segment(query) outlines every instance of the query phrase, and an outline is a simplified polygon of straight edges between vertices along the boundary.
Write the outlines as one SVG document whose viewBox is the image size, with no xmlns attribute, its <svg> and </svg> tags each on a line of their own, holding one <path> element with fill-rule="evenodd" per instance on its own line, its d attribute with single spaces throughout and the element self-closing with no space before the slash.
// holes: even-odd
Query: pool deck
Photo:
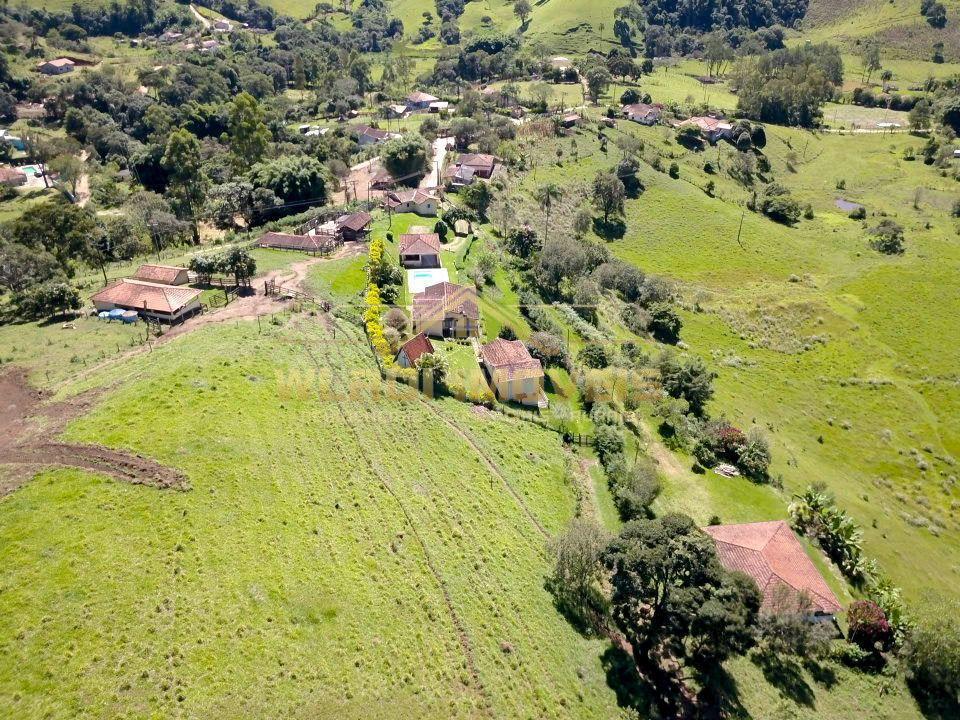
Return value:
<svg viewBox="0 0 960 720">
<path fill-rule="evenodd" d="M 407 271 L 407 282 L 408 290 L 411 295 L 422 292 L 425 288 L 449 280 L 449 275 L 447 270 L 443 268 L 436 268 L 432 269 L 412 269 Z"/>
</svg>

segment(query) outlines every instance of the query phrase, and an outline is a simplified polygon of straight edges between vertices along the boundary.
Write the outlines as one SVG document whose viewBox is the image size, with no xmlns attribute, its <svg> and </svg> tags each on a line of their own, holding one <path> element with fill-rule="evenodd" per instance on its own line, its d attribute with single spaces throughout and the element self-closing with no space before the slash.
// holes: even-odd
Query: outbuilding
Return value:
<svg viewBox="0 0 960 720">
<path fill-rule="evenodd" d="M 92 296 L 91 300 L 98 311 L 126 310 L 136 312 L 140 315 L 154 320 L 172 323 L 180 322 L 201 310 L 200 296 L 202 290 L 180 286 L 175 286 L 124 278 L 110 284 Z"/>
</svg>

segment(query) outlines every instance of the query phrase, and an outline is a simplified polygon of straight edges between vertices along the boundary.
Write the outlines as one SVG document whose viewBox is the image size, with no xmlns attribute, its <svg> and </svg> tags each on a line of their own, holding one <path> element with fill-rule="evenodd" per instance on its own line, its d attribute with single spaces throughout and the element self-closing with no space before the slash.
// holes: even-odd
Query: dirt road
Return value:
<svg viewBox="0 0 960 720">
<path fill-rule="evenodd" d="M 447 146 L 453 146 L 456 138 L 450 137 L 440 137 L 435 139 L 432 145 L 432 149 L 433 157 L 431 171 L 422 180 L 420 184 L 420 188 L 425 189 L 431 189 L 439 186 L 447 152 Z"/>
<path fill-rule="evenodd" d="M 96 445 L 61 442 L 55 439 L 69 421 L 89 409 L 100 393 L 89 393 L 65 402 L 44 404 L 45 394 L 29 386 L 25 372 L 18 368 L 12 368 L 0 374 L 0 441 L 0 464 L 8 471 L 0 479 L 0 497 L 10 493 L 44 467 L 69 467 L 92 471 L 135 484 L 150 485 L 159 488 L 189 489 L 189 483 L 182 473 L 141 455 Z"/>
</svg>

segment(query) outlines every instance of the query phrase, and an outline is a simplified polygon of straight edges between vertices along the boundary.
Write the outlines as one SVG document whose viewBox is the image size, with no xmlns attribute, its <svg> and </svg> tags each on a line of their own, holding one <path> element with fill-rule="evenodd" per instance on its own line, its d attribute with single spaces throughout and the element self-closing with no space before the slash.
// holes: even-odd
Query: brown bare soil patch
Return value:
<svg viewBox="0 0 960 720">
<path fill-rule="evenodd" d="M 0 465 L 6 465 L 6 472 L 0 478 L 0 497 L 12 492 L 44 467 L 69 467 L 92 471 L 126 482 L 182 490 L 189 490 L 189 483 L 181 472 L 140 455 L 92 444 L 67 443 L 55 439 L 67 422 L 87 410 L 103 390 L 84 394 L 65 402 L 44 404 L 45 395 L 28 384 L 25 373 L 19 369 L 11 369 L 0 374 L 0 441 Z"/>
</svg>

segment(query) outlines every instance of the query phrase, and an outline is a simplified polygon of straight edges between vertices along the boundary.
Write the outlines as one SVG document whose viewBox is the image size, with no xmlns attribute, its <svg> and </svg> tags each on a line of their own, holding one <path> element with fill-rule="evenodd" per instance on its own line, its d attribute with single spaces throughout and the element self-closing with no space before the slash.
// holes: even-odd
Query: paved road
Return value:
<svg viewBox="0 0 960 720">
<path fill-rule="evenodd" d="M 456 139 L 452 137 L 439 137 L 433 143 L 432 152 L 433 158 L 431 171 L 423 179 L 420 184 L 421 189 L 431 189 L 439 186 L 447 152 L 447 145 L 453 145 Z"/>
</svg>

